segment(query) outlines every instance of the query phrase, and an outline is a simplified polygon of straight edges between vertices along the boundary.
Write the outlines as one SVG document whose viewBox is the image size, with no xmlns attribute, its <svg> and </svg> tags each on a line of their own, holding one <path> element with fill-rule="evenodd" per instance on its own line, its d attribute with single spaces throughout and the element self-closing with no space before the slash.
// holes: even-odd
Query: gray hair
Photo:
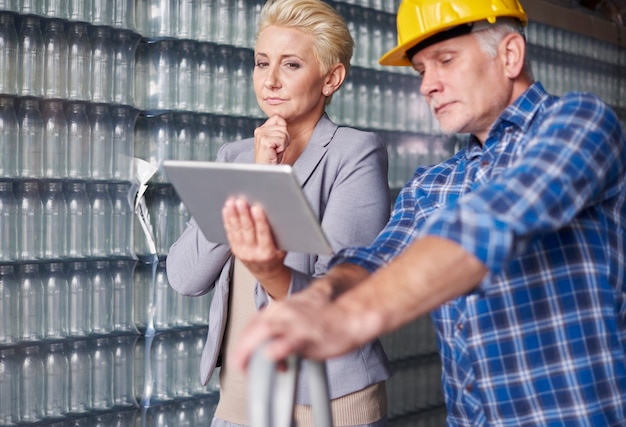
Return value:
<svg viewBox="0 0 626 427">
<path fill-rule="evenodd" d="M 481 22 L 476 24 L 472 32 L 475 34 L 478 39 L 481 49 L 488 55 L 492 57 L 496 57 L 499 44 L 506 35 L 513 33 L 518 33 L 525 37 L 523 29 L 518 21 L 514 19 L 504 19 L 500 18 L 494 25 L 489 24 L 485 25 Z M 534 78 L 531 66 L 531 61 L 526 53 L 524 57 L 523 73 L 533 82 Z"/>
</svg>

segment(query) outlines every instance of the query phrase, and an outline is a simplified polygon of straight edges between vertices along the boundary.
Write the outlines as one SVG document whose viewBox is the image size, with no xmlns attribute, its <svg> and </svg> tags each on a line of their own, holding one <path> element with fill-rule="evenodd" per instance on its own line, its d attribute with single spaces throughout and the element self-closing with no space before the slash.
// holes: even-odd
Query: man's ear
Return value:
<svg viewBox="0 0 626 427">
<path fill-rule="evenodd" d="M 499 52 L 502 61 L 506 76 L 511 79 L 516 79 L 522 72 L 524 65 L 524 61 L 526 53 L 526 46 L 525 41 L 522 35 L 518 33 L 510 33 L 505 36 L 500 43 Z"/>
<path fill-rule="evenodd" d="M 340 63 L 337 63 L 330 69 L 326 76 L 324 85 L 322 90 L 325 96 L 329 96 L 339 89 L 346 77 L 346 70 L 344 65 Z"/>
</svg>

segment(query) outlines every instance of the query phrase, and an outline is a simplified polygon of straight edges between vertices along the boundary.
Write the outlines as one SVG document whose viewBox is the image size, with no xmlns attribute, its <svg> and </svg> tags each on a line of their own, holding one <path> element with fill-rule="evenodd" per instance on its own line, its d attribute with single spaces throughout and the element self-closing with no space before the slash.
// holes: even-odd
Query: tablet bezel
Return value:
<svg viewBox="0 0 626 427">
<path fill-rule="evenodd" d="M 231 196 L 243 196 L 251 203 L 258 203 L 263 207 L 274 235 L 277 246 L 284 250 L 306 253 L 331 255 L 333 251 L 303 191 L 294 174 L 291 165 L 250 164 L 181 160 L 165 160 L 162 165 L 170 182 L 208 240 L 217 243 L 228 243 L 222 222 L 221 211 L 226 199 Z"/>
</svg>

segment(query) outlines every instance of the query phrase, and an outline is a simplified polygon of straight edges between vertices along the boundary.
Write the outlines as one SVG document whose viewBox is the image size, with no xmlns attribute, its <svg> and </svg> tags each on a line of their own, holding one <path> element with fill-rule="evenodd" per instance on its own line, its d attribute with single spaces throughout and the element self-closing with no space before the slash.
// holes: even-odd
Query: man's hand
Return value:
<svg viewBox="0 0 626 427">
<path fill-rule="evenodd" d="M 282 361 L 292 354 L 297 354 L 310 359 L 322 360 L 345 353 L 354 348 L 347 332 L 351 323 L 333 304 L 329 304 L 312 289 L 307 289 L 285 300 L 274 302 L 255 316 L 249 324 L 239 342 L 236 349 L 229 362 L 238 369 L 245 370 L 251 356 L 258 347 L 265 342 L 269 342 L 266 351 L 266 355 L 270 360 Z"/>
<path fill-rule="evenodd" d="M 280 361 L 294 353 L 306 358 L 321 360 L 347 353 L 365 342 L 361 333 L 363 329 L 363 318 L 355 311 L 350 309 L 350 298 L 335 302 L 335 299 L 370 274 L 357 265 L 345 264 L 334 268 L 325 276 L 312 282 L 310 287 L 282 301 L 276 301 L 260 312 L 252 319 L 241 338 L 236 349 L 229 362 L 240 369 L 245 369 L 251 356 L 262 343 L 269 342 L 266 351 L 267 357 L 275 361 Z"/>
</svg>

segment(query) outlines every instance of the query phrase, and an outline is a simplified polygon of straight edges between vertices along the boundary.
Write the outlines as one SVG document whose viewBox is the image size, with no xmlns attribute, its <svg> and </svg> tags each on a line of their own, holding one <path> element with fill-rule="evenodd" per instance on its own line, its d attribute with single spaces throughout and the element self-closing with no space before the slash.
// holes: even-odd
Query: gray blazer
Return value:
<svg viewBox="0 0 626 427">
<path fill-rule="evenodd" d="M 325 114 L 319 121 L 307 146 L 293 166 L 296 175 L 334 250 L 349 246 L 370 244 L 388 220 L 390 205 L 387 175 L 388 164 L 386 146 L 376 134 L 337 126 Z M 208 334 L 201 360 L 200 372 L 203 385 L 208 382 L 217 364 L 226 323 L 232 262 L 232 257 L 228 245 L 207 242 L 192 217 L 182 235 L 171 247 L 166 262 L 167 277 L 172 287 L 181 294 L 195 296 L 204 294 L 215 288 L 210 308 Z M 346 355 L 328 360 L 327 365 L 330 393 L 332 399 L 360 390 L 388 378 L 390 374 L 386 358 L 380 342 L 376 341 Z M 324 274 L 330 257 L 289 252 L 284 263 L 291 268 L 290 294 L 300 291 L 308 286 L 312 278 Z M 250 139 L 223 144 L 218 151 L 217 161 L 253 163 L 254 139 Z M 306 376 L 301 372 L 298 382 L 298 404 L 310 404 Z M 257 281 L 255 292 L 255 304 L 259 310 L 268 303 L 268 296 Z"/>
</svg>

